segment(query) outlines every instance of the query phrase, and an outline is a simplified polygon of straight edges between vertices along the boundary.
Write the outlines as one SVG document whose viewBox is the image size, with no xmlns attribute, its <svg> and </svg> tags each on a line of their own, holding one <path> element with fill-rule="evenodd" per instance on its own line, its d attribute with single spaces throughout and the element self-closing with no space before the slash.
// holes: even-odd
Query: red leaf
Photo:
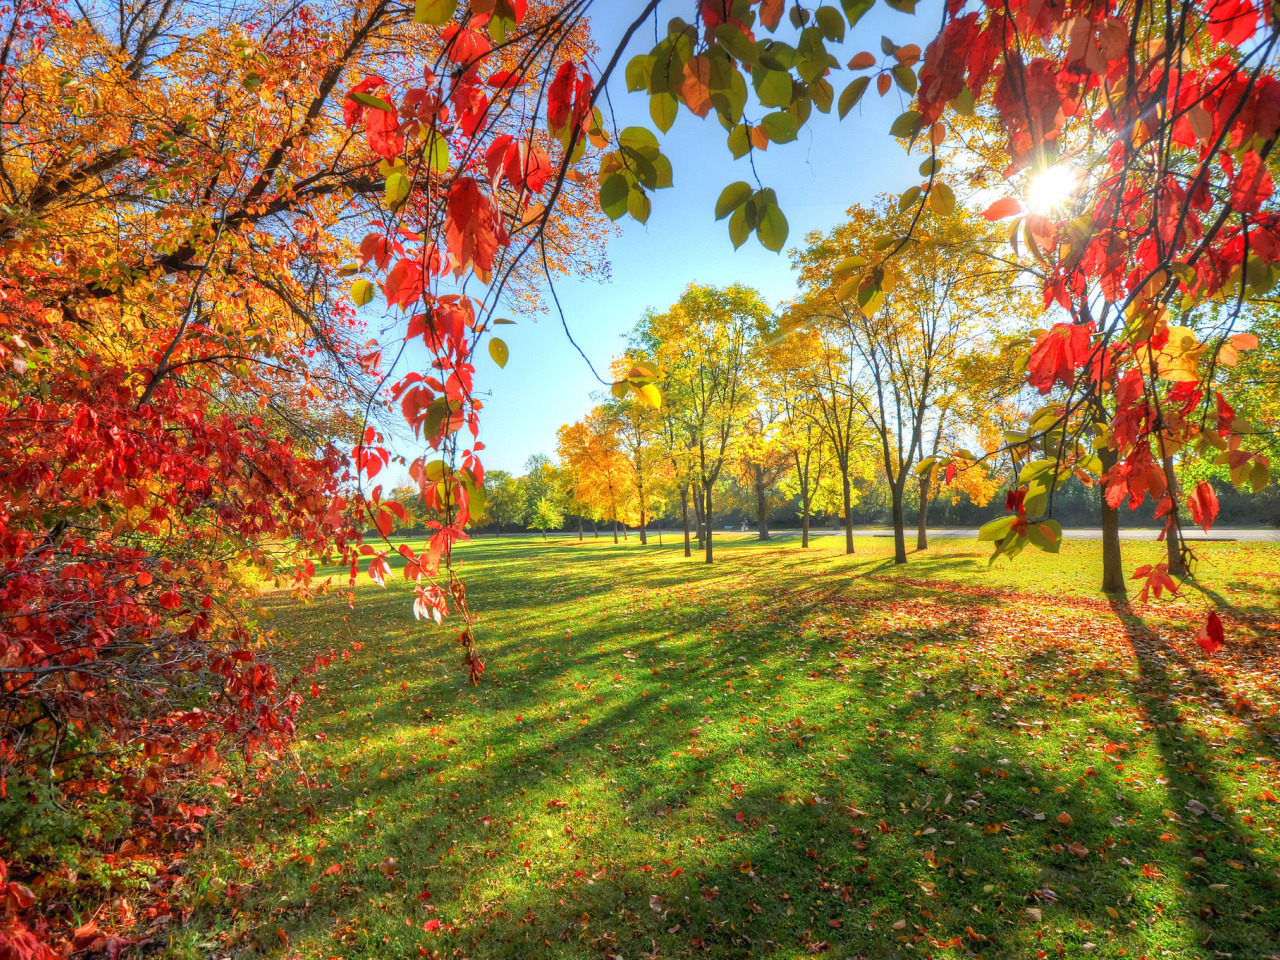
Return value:
<svg viewBox="0 0 1280 960">
<path fill-rule="evenodd" d="M 1219 511 L 1219 501 L 1211 484 L 1207 481 L 1200 481 L 1187 500 L 1194 522 L 1199 525 L 1207 532 L 1212 525 Z"/>
<path fill-rule="evenodd" d="M 1219 617 L 1215 611 L 1210 611 L 1205 624 L 1201 628 L 1196 637 L 1196 642 L 1206 653 L 1211 655 L 1224 646 L 1225 638 L 1224 628 Z"/>
<path fill-rule="evenodd" d="M 399 132 L 399 117 L 393 110 L 372 109 L 366 111 L 366 135 L 371 148 L 380 156 L 388 160 L 393 159 L 399 155 L 404 146 L 404 138 Z"/>
<path fill-rule="evenodd" d="M 1087 364 L 1092 350 L 1092 338 L 1095 326 L 1091 321 L 1084 324 L 1059 323 L 1041 336 L 1032 349 L 1028 366 L 1028 383 L 1046 394 L 1057 383 L 1071 386 L 1075 377 L 1075 371 Z"/>
<path fill-rule="evenodd" d="M 1005 197 L 997 200 L 984 211 L 983 216 L 990 221 L 997 221 L 1021 213 L 1023 209 L 1019 201 L 1011 197 Z"/>
<path fill-rule="evenodd" d="M 1256 31 L 1258 15 L 1252 0 L 1206 0 L 1204 6 L 1209 22 L 1208 27 L 1210 35 L 1215 41 L 1237 47 L 1249 40 Z"/>
</svg>

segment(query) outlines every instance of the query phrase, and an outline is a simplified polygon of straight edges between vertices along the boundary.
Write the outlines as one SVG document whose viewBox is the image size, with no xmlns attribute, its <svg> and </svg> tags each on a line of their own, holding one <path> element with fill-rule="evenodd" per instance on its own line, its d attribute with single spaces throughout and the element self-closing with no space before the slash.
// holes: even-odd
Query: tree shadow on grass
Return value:
<svg viewBox="0 0 1280 960">
<path fill-rule="evenodd" d="M 328 956 L 591 957 L 616 956 L 887 957 L 910 945 L 923 955 L 1029 957 L 1060 942 L 1072 951 L 1097 941 L 1101 956 L 1156 954 L 1162 945 L 1195 952 L 1200 941 L 1247 958 L 1276 933 L 1272 889 L 1240 890 L 1242 872 L 1215 860 L 1205 871 L 1190 860 L 1196 851 L 1246 853 L 1230 839 L 1199 839 L 1206 816 L 1225 835 L 1241 829 L 1224 804 L 1197 820 L 1180 806 L 1173 827 L 1162 813 L 1169 794 L 1149 783 L 1138 785 L 1104 747 L 1134 738 L 1134 730 L 1099 707 L 1130 695 L 1115 671 L 1096 670 L 1091 656 L 1032 638 L 993 665 L 971 643 L 1000 598 L 884 579 L 853 585 L 842 568 L 790 583 L 780 577 L 741 593 L 730 564 L 673 614 L 645 589 L 626 594 L 613 567 L 579 575 L 617 607 L 611 615 L 580 624 L 568 603 L 542 610 L 536 636 L 494 614 L 493 680 L 473 692 L 458 682 L 450 631 L 372 633 L 363 651 L 322 677 L 324 708 L 304 728 L 303 773 L 281 777 L 213 843 L 225 881 L 256 886 L 221 901 L 228 953 L 255 955 L 300 951 Z M 1165 770 L 1175 749 L 1206 751 L 1173 714 L 1156 737 Z M 1179 678 L 1146 673 L 1131 696 L 1150 717 Z M 489 605 L 555 576 L 537 569 L 521 582 L 472 587 Z M 333 611 L 281 609 L 281 615 L 326 641 Z M 403 618 L 400 590 L 362 607 L 360 624 Z M 1190 890 L 1183 873 L 1227 878 L 1227 894 Z M 1169 786 L 1195 786 L 1195 768 Z"/>
<path fill-rule="evenodd" d="M 1140 670 L 1130 689 L 1162 756 L 1168 809 L 1162 812 L 1171 836 L 1163 869 L 1183 904 L 1183 911 L 1196 929 L 1196 942 L 1215 956 L 1272 956 L 1280 939 L 1280 919 L 1275 908 L 1280 889 L 1274 870 L 1257 862 L 1261 837 L 1238 815 L 1236 806 L 1223 795 L 1228 786 L 1227 770 L 1235 758 L 1252 758 L 1259 752 L 1276 759 L 1275 745 L 1252 731 L 1246 722 L 1248 738 L 1242 742 L 1232 735 L 1218 743 L 1187 723 L 1188 710 L 1207 710 L 1211 718 L 1227 716 L 1232 700 L 1217 682 L 1137 615 L 1126 601 L 1113 601 L 1112 608 L 1124 628 Z"/>
</svg>

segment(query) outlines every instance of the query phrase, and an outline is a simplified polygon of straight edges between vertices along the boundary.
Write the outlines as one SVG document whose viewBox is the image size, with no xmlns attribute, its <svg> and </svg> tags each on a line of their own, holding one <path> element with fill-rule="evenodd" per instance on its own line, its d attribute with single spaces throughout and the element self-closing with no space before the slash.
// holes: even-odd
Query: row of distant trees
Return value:
<svg viewBox="0 0 1280 960">
<path fill-rule="evenodd" d="M 977 524 L 1003 512 L 1002 489 L 1011 488 L 1034 455 L 1018 431 L 1047 400 L 1027 385 L 1022 354 L 1040 307 L 1014 267 L 992 253 L 1007 241 L 982 217 L 961 212 L 918 229 L 870 298 L 851 287 L 850 273 L 882 237 L 906 233 L 905 213 L 884 199 L 872 207 L 851 207 L 847 220 L 826 234 L 812 233 L 792 256 L 801 294 L 775 311 L 751 288 L 691 286 L 668 311 L 647 313 L 630 333 L 628 352 L 615 362 L 616 385 L 580 420 L 559 428 L 556 459 L 530 457 L 522 477 L 490 470 L 485 508 L 473 518 L 472 530 L 610 532 L 616 540 L 635 527 L 643 544 L 654 525 L 679 526 L 688 556 L 696 545 L 710 563 L 714 530 L 750 519 L 762 540 L 776 521 L 800 526 L 805 546 L 811 521 L 839 519 L 845 528 L 845 549 L 852 553 L 854 525 L 887 522 L 894 530 L 896 561 L 906 562 L 907 525 L 914 521 L 917 549 L 926 549 L 928 522 Z M 1261 501 L 1235 491 L 1224 471 L 1190 456 L 1173 464 L 1186 483 L 1218 480 L 1224 519 L 1251 522 L 1280 520 L 1280 504 L 1273 495 Z M 1273 402 L 1274 326 L 1268 313 L 1254 319 L 1263 347 L 1233 375 L 1261 423 L 1267 423 Z M 1115 528 L 1120 520 L 1085 474 L 1076 471 L 1083 483 L 1060 487 L 1054 513 L 1067 523 Z M 424 522 L 413 489 L 395 491 L 406 507 L 408 530 Z M 1152 503 L 1144 503 L 1128 522 L 1152 523 Z M 941 460 L 939 453 L 957 450 L 982 452 Z"/>
</svg>

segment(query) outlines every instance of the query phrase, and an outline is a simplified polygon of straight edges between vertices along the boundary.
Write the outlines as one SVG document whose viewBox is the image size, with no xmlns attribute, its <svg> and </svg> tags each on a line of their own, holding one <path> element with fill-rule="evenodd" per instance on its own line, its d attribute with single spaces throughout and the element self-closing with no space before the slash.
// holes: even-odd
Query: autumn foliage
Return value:
<svg viewBox="0 0 1280 960">
<path fill-rule="evenodd" d="M 1215 378 L 1257 342 L 1238 327 L 1245 301 L 1276 286 L 1280 238 L 1270 167 L 1280 119 L 1272 13 L 1244 0 L 1181 3 L 1159 17 L 1130 2 L 946 4 L 941 31 L 923 52 L 885 40 L 885 62 L 857 55 L 848 64 L 857 77 L 836 95 L 834 51 L 872 0 L 787 10 L 781 0 L 699 0 L 629 63 L 594 56 L 581 6 L 510 0 L 419 0 L 409 7 L 351 0 L 316 9 L 264 1 L 210 20 L 149 0 L 120 6 L 118 22 L 47 0 L 13 0 L 0 53 L 0 252 L 0 791 L 7 792 L 0 954 L 39 958 L 51 939 L 74 945 L 72 929 L 32 931 L 28 873 L 59 894 L 77 882 L 44 870 L 78 842 L 43 846 L 40 818 L 80 817 L 114 836 L 142 817 L 161 832 L 191 831 L 193 805 L 177 806 L 177 789 L 239 756 L 277 749 L 290 735 L 299 692 L 272 668 L 271 636 L 251 607 L 254 582 L 276 579 L 313 591 L 317 560 L 382 583 L 391 574 L 385 537 L 403 509 L 377 485 L 395 456 L 381 417 L 400 416 L 421 447 L 409 464 L 432 528 L 423 554 L 402 546 L 420 618 L 455 614 L 463 662 L 473 682 L 485 668 L 450 553 L 485 497 L 475 352 L 483 342 L 501 365 L 508 349 L 494 334 L 507 304 L 532 297 L 533 268 L 554 273 L 587 265 L 601 217 L 648 219 L 654 194 L 674 181 L 657 135 L 643 126 L 610 131 L 600 99 L 615 69 L 665 133 L 680 108 L 723 122 L 733 157 L 793 141 L 814 110 L 848 115 L 875 79 L 917 98 L 889 131 L 922 155 L 921 182 L 901 197 L 907 226 L 873 242 L 844 296 L 869 316 L 923 219 L 954 217 L 958 199 L 944 172 L 966 122 L 999 130 L 999 146 L 974 167 L 1002 192 L 985 217 L 1003 225 L 1042 293 L 1046 326 L 1024 352 L 1028 383 L 1050 399 L 1011 444 L 1028 462 L 996 553 L 1052 546 L 1052 491 L 1076 475 L 1101 483 L 1111 506 L 1153 499 L 1175 545 L 1186 513 L 1208 530 L 1218 509 L 1212 489 L 1177 490 L 1170 458 L 1187 450 L 1226 467 L 1235 484 L 1260 490 L 1271 470 Z M 782 250 L 789 230 L 774 188 L 736 181 L 715 204 L 732 240 Z M 1036 210 L 1019 199 L 1033 178 L 1065 164 L 1077 186 L 1057 207 Z M 356 313 L 378 299 L 395 323 L 390 358 Z M 616 385 L 618 398 L 652 393 L 653 373 L 637 363 Z M 727 445 L 713 436 L 699 479 L 708 503 Z M 957 450 L 935 462 L 947 478 L 976 459 Z M 1173 585 L 1163 563 L 1143 572 L 1144 592 Z M 639 3 L 624 46 L 653 12 Z M 408 371 L 396 365 L 408 347 L 423 360 Z M 106 815 L 103 795 L 130 812 Z"/>
</svg>

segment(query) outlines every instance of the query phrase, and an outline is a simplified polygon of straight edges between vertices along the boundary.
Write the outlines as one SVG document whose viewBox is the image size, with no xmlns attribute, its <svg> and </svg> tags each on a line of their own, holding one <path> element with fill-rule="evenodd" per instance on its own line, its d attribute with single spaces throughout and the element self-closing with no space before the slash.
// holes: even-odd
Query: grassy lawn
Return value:
<svg viewBox="0 0 1280 960">
<path fill-rule="evenodd" d="M 730 536 L 710 569 L 673 547 L 599 541 L 482 540 L 459 551 L 489 671 L 479 688 L 466 685 L 451 627 L 415 623 L 404 583 L 299 607 L 284 594 L 268 598 L 289 657 L 341 651 L 306 701 L 297 751 L 241 805 L 224 804 L 188 874 L 193 916 L 172 945 L 178 955 L 407 958 L 794 957 L 1264 957 L 1280 955 L 1280 725 L 1276 666 L 1280 549 L 1258 544 L 1202 544 L 1198 581 L 1171 600 L 1113 604 L 1096 593 L 1098 543 L 1067 543 L 1057 558 L 1030 552 L 988 571 L 984 544 L 944 540 L 895 570 L 889 539 L 860 539 L 852 559 L 832 537 L 803 552 L 796 538 L 765 544 Z M 1208 658 L 1191 641 L 1208 601 L 1224 606 L 1229 648 Z M 1125 543 L 1127 567 L 1159 557 L 1159 544 Z"/>
</svg>

